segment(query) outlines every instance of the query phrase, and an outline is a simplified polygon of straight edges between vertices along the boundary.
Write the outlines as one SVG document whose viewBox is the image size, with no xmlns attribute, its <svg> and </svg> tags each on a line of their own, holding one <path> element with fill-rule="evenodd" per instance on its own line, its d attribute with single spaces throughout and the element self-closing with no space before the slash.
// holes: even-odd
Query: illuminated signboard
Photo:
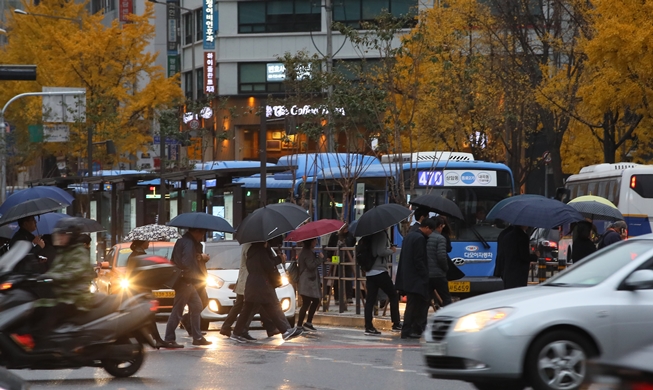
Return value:
<svg viewBox="0 0 653 390">
<path fill-rule="evenodd" d="M 419 186 L 484 186 L 497 187 L 497 178 L 496 171 L 468 170 L 425 170 L 417 172 L 417 181 Z"/>
<path fill-rule="evenodd" d="M 214 0 L 204 0 L 204 10 L 203 14 L 204 18 L 203 35 L 203 50 L 215 50 L 215 30 L 214 23 L 215 19 L 214 8 Z"/>
</svg>

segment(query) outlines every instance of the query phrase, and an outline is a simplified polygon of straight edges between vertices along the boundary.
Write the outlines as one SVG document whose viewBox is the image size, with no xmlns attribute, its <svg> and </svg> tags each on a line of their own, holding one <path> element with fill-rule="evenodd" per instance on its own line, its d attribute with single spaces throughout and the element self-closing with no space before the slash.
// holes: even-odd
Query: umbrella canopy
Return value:
<svg viewBox="0 0 653 390">
<path fill-rule="evenodd" d="M 54 228 L 59 221 L 63 219 L 73 218 L 77 218 L 79 223 L 84 226 L 83 232 L 88 233 L 93 233 L 107 230 L 100 224 L 96 220 L 78 217 L 73 217 L 69 215 L 60 213 L 49 213 L 39 216 L 37 219 L 37 226 L 36 233 L 39 235 L 48 234 L 52 234 Z"/>
<path fill-rule="evenodd" d="M 496 214 L 501 209 L 508 204 L 514 201 L 523 199 L 531 197 L 540 197 L 540 195 L 530 194 L 521 194 L 523 195 L 518 195 L 506 198 L 497 203 L 488 213 L 486 216 L 486 220 L 490 220 L 491 221 L 497 219 Z"/>
<path fill-rule="evenodd" d="M 256 210 L 245 218 L 238 227 L 235 236 L 236 240 L 241 244 L 259 242 L 264 242 L 289 232 L 295 229 L 309 217 L 305 210 L 298 206 L 292 205 L 294 207 L 282 206 L 283 204 L 264 206 Z M 295 208 L 302 210 L 302 215 L 291 210 Z"/>
<path fill-rule="evenodd" d="M 285 240 L 288 241 L 298 242 L 316 238 L 328 234 L 338 231 L 344 226 L 344 222 L 332 219 L 324 219 L 321 220 L 310 222 L 296 229 L 287 236 Z"/>
<path fill-rule="evenodd" d="M 74 197 L 62 189 L 57 187 L 45 186 L 37 186 L 18 191 L 9 196 L 6 200 L 0 207 L 0 215 L 5 214 L 10 208 L 28 200 L 43 198 L 51 198 L 59 202 L 64 206 L 70 206 L 74 199 Z"/>
<path fill-rule="evenodd" d="M 426 208 L 434 212 L 463 220 L 464 217 L 459 207 L 452 201 L 440 195 L 434 194 L 427 194 L 416 197 L 409 202 L 411 204 L 422 208 Z"/>
<path fill-rule="evenodd" d="M 567 204 L 580 212 L 583 216 L 592 220 L 598 219 L 612 221 L 625 220 L 622 214 L 612 202 L 602 197 L 588 195 L 590 196 L 582 196 L 571 201 Z"/>
<path fill-rule="evenodd" d="M 360 237 L 370 235 L 376 233 L 396 224 L 409 217 L 412 212 L 407 208 L 398 204 L 390 203 L 376 206 L 363 214 L 359 219 L 356 227 L 355 228 L 355 236 Z"/>
<path fill-rule="evenodd" d="M 567 203 L 576 209 L 587 218 L 594 219 L 608 220 L 611 221 L 624 220 L 623 216 L 616 206 L 609 200 L 603 197 L 594 195 L 586 195 L 575 198 Z"/>
<path fill-rule="evenodd" d="M 265 209 L 271 209 L 283 213 L 291 224 L 295 225 L 295 229 L 296 228 L 309 219 L 310 217 L 307 210 L 297 205 L 292 203 L 287 202 L 285 203 L 281 203 L 271 204 L 261 208 L 255 210 L 254 212 Z"/>
<path fill-rule="evenodd" d="M 190 228 L 205 229 L 211 231 L 216 231 L 229 233 L 233 233 L 234 230 L 230 223 L 223 218 L 201 212 L 193 212 L 189 213 L 184 213 L 177 216 L 167 223 L 167 225 L 182 228 Z"/>
<path fill-rule="evenodd" d="M 134 228 L 126 237 L 124 241 L 133 241 L 137 240 L 144 241 L 169 241 L 181 237 L 176 227 L 155 224 L 151 224 Z"/>
<path fill-rule="evenodd" d="M 8 209 L 7 212 L 0 217 L 0 226 L 26 217 L 38 215 L 58 210 L 65 207 L 63 204 L 53 199 L 45 197 L 47 198 L 32 199 L 18 204 Z"/>
<path fill-rule="evenodd" d="M 520 195 L 512 198 L 517 198 L 501 207 L 501 209 L 495 212 L 495 218 L 503 220 L 514 225 L 526 226 L 542 228 L 553 228 L 568 223 L 584 220 L 584 217 L 576 210 L 572 207 L 557 200 L 547 198 L 539 195 L 524 197 Z"/>
</svg>

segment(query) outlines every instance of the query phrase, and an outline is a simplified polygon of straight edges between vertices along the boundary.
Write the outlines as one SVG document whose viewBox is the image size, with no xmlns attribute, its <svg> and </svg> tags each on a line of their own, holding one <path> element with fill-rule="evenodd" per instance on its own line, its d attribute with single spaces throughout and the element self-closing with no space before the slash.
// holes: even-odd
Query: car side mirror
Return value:
<svg viewBox="0 0 653 390">
<path fill-rule="evenodd" d="M 630 290 L 653 289 L 653 270 L 645 269 L 641 270 L 638 270 L 629 275 L 623 283 L 624 289 Z"/>
<path fill-rule="evenodd" d="M 100 264 L 100 268 L 103 269 L 110 269 L 112 268 L 109 262 L 105 261 L 102 261 Z"/>
</svg>

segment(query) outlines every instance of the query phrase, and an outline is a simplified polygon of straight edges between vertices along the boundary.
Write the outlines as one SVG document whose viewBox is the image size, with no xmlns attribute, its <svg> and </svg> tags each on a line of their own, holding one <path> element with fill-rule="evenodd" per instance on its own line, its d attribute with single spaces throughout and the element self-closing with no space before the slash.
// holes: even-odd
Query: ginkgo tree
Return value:
<svg viewBox="0 0 653 390">
<path fill-rule="evenodd" d="M 6 28 L 9 32 L 9 42 L 0 50 L 0 62 L 10 64 L 36 64 L 38 77 L 36 81 L 6 82 L 0 92 L 0 101 L 6 101 L 19 93 L 39 91 L 44 87 L 79 87 L 86 91 L 86 116 L 84 120 L 71 123 L 69 141 L 65 143 L 45 143 L 37 145 L 29 142 L 28 125 L 42 123 L 41 98 L 22 99 L 21 104 L 7 113 L 8 120 L 15 124 L 15 165 L 26 165 L 38 155 L 51 154 L 66 156 L 69 162 L 83 161 L 86 156 L 87 136 L 91 134 L 95 143 L 112 139 L 120 156 L 128 156 L 144 148 L 152 139 L 151 126 L 154 112 L 178 106 L 184 97 L 177 77 L 166 78 L 163 68 L 155 65 L 156 53 L 147 50 L 154 36 L 154 25 L 150 22 L 154 18 L 153 5 L 147 2 L 143 15 L 129 15 L 127 24 L 114 20 L 108 27 L 102 23 L 104 14 L 88 15 L 86 3 L 64 2 L 42 2 L 38 5 L 23 4 L 28 15 L 9 13 Z M 95 148 L 94 159 L 110 166 L 122 157 L 107 156 L 101 148 Z M 73 169 L 81 167 L 71 163 Z M 44 17 L 35 14 L 53 16 Z"/>
</svg>

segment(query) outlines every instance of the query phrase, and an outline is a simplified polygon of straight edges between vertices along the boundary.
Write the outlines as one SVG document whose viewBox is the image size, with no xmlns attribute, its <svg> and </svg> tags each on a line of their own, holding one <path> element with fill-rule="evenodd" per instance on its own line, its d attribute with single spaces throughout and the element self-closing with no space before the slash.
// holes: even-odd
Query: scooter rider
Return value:
<svg viewBox="0 0 653 390">
<path fill-rule="evenodd" d="M 42 298 L 35 302 L 35 313 L 34 318 L 37 322 L 35 336 L 38 337 L 36 341 L 36 347 L 40 349 L 47 349 L 54 346 L 48 344 L 44 337 L 52 331 L 60 320 L 74 315 L 77 310 L 87 311 L 91 308 L 93 296 L 89 290 L 89 284 L 96 274 L 89 260 L 89 251 L 84 245 L 82 236 L 83 226 L 80 219 L 72 217 L 60 220 L 55 226 L 52 236 L 53 244 L 57 249 L 58 253 L 53 262 L 49 271 L 40 277 L 45 280 L 52 279 L 52 286 L 53 298 Z"/>
</svg>

